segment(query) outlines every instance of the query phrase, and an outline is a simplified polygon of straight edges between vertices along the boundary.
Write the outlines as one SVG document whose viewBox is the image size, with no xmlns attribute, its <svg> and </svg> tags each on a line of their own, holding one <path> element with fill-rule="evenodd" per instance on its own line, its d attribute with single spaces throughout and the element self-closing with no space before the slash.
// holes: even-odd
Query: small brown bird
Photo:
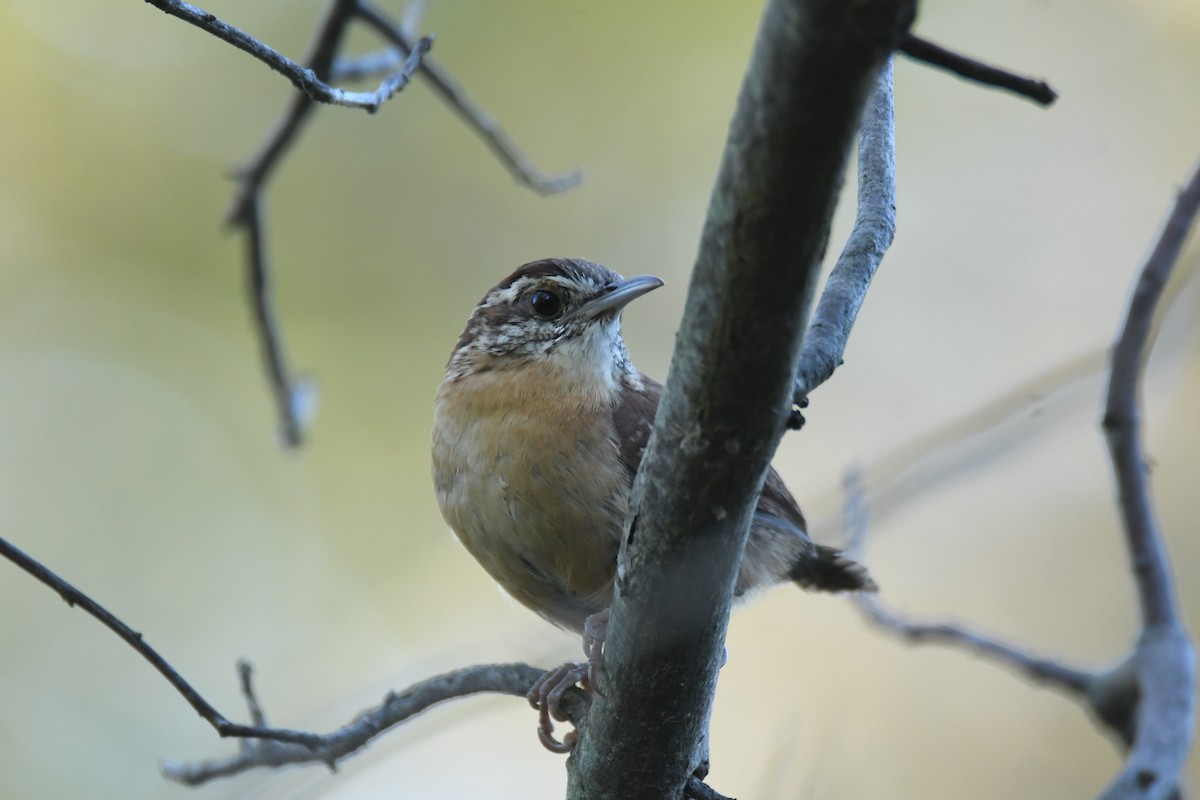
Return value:
<svg viewBox="0 0 1200 800">
<path fill-rule="evenodd" d="M 620 332 L 620 315 L 628 303 L 663 284 L 651 275 L 625 279 L 603 266 L 583 260 L 555 258 L 526 263 L 490 290 L 476 306 L 450 358 L 437 395 L 432 448 L 434 485 L 443 515 L 464 546 L 511 596 L 554 624 L 583 633 L 587 621 L 610 607 L 619 545 L 633 480 L 650 434 L 662 388 L 632 365 Z M 770 470 L 759 500 L 736 583 L 737 596 L 784 581 L 823 591 L 873 590 L 875 586 L 865 569 L 836 550 L 810 541 L 800 509 L 774 468 Z M 550 733 L 542 695 L 544 743 Z"/>
</svg>

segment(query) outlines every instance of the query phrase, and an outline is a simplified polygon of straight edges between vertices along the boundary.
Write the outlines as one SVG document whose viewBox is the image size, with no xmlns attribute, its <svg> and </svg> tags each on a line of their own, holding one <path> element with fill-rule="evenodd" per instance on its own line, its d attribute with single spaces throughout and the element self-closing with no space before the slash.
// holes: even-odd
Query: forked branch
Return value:
<svg viewBox="0 0 1200 800">
<path fill-rule="evenodd" d="M 582 172 L 577 169 L 558 174 L 549 174 L 542 171 L 522 152 L 494 118 L 481 106 L 470 97 L 464 89 L 440 63 L 432 59 L 422 61 L 421 75 L 441 98 L 481 140 L 519 183 L 542 195 L 556 194 L 574 188 L 582 181 Z M 416 46 L 412 32 L 394 22 L 375 5 L 367 0 L 359 0 L 358 15 L 362 21 L 394 46 L 394 59 L 399 60 Z"/>
<path fill-rule="evenodd" d="M 199 7 L 177 0 L 145 0 L 150 4 L 170 15 L 192 24 L 256 58 L 291 81 L 305 95 L 317 102 L 363 109 L 373 113 L 402 87 L 419 65 L 420 57 L 431 47 L 432 39 L 425 36 L 420 47 L 413 50 L 414 54 L 418 54 L 412 63 L 405 62 L 395 73 L 385 78 L 374 92 L 353 92 L 331 86 L 325 82 L 326 78 L 313 69 L 299 65 L 272 48 Z"/>
<path fill-rule="evenodd" d="M 965 648 L 1069 695 L 1090 710 L 1129 750 L 1123 768 L 1101 796 L 1102 800 L 1162 800 L 1176 795 L 1178 782 L 1194 736 L 1195 680 L 1194 647 L 1180 618 L 1171 567 L 1150 497 L 1140 439 L 1138 390 L 1158 303 L 1187 236 L 1200 210 L 1200 163 L 1179 194 L 1142 269 L 1113 351 L 1103 427 L 1110 447 L 1129 558 L 1141 612 L 1141 631 L 1132 649 L 1115 670 L 1089 672 L 1030 655 L 1017 647 L 1001 643 L 958 625 L 917 623 L 886 609 L 874 598 L 858 598 L 859 607 L 874 624 L 911 643 L 936 642 Z M 853 543 L 860 548 L 867 529 L 865 499 L 857 474 L 851 471 L 846 480 L 845 525 Z"/>
<path fill-rule="evenodd" d="M 444 68 L 426 59 L 433 38 L 414 36 L 406 25 L 399 25 L 367 0 L 332 0 L 319 27 L 303 67 L 258 40 L 200 8 L 177 0 L 146 0 L 154 6 L 254 56 L 289 79 L 299 89 L 266 136 L 254 157 L 234 174 L 239 185 L 225 219 L 248 237 L 246 265 L 248 294 L 267 378 L 274 399 L 281 443 L 286 447 L 299 447 L 315 408 L 316 390 L 312 382 L 293 374 L 286 356 L 281 327 L 273 311 L 271 264 L 267 256 L 264 186 L 289 149 L 318 103 L 358 107 L 373 112 L 404 87 L 418 70 L 441 97 L 472 128 L 519 182 L 544 195 L 573 188 L 582 179 L 578 170 L 561 175 L 543 174 L 515 145 L 495 120 L 458 85 Z M 339 57 L 345 32 L 354 19 L 364 23 L 393 45 L 389 50 L 357 59 Z M 353 92 L 330 85 L 332 81 L 360 79 L 384 72 L 385 76 L 374 92 Z"/>
<path fill-rule="evenodd" d="M 244 662 L 238 664 L 239 680 L 252 725 L 234 723 L 218 711 L 182 675 L 138 633 L 82 591 L 9 542 L 0 537 L 0 555 L 58 593 L 68 605 L 82 609 L 122 639 L 157 670 L 187 702 L 220 736 L 240 739 L 239 753 L 229 757 L 193 762 L 167 760 L 161 766 L 164 776 L 189 786 L 263 767 L 318 763 L 330 768 L 386 731 L 442 702 L 481 693 L 498 693 L 524 698 L 530 687 L 545 671 L 526 664 L 489 664 L 463 668 L 419 682 L 400 692 L 389 693 L 380 705 L 361 714 L 341 728 L 326 735 L 269 726 L 253 687 L 251 667 Z M 561 707 L 570 722 L 578 726 L 585 724 L 590 698 L 579 690 L 569 690 Z M 696 778 L 688 784 L 688 797 L 724 800 L 720 795 Z"/>
<path fill-rule="evenodd" d="M 157 651 L 146 642 L 142 634 L 129 626 L 87 595 L 27 554 L 0 537 L 0 555 L 7 559 L 56 592 L 70 607 L 79 607 L 114 633 L 151 664 L 180 694 L 196 712 L 222 736 L 245 737 L 265 737 L 311 749 L 319 743 L 319 737 L 304 732 L 281 729 L 269 729 L 232 723 L 201 696 Z"/>
<path fill-rule="evenodd" d="M 854 226 L 829 276 L 805 336 L 798 367 L 789 428 L 798 429 L 805 423 L 801 410 L 807 406 L 809 394 L 828 379 L 841 364 L 851 331 L 875 274 L 894 238 L 896 223 L 894 109 L 891 63 L 880 74 L 876 91 L 864 111 L 859 133 L 857 210 Z M 907 32 L 901 38 L 897 50 L 910 57 L 982 85 L 1002 88 L 1048 106 L 1058 96 L 1046 82 L 1029 79 L 956 53 Z"/>
<path fill-rule="evenodd" d="M 223 758 L 191 762 L 167 760 L 161 766 L 164 775 L 174 781 L 188 785 L 197 785 L 257 768 L 302 764 L 323 764 L 331 769 L 339 762 L 363 747 L 382 733 L 438 704 L 454 699 L 482 693 L 499 693 L 523 698 L 533 683 L 545 671 L 529 665 L 517 663 L 480 665 L 457 670 L 430 678 L 413 685 L 401 692 L 390 693 L 380 705 L 363 713 L 336 731 L 317 737 L 307 746 L 264 737 L 242 741 L 237 754 Z M 580 690 L 572 690 L 562 708 L 573 723 L 583 724 L 590 699 Z M 244 664 L 239 667 L 243 690 L 252 718 L 261 719 L 261 711 L 250 682 L 249 667 Z"/>
</svg>

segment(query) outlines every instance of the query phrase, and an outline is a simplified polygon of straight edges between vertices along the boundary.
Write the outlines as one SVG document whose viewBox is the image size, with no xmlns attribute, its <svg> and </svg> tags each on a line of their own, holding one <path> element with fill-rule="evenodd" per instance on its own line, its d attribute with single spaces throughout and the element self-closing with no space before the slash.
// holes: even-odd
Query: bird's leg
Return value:
<svg viewBox="0 0 1200 800">
<path fill-rule="evenodd" d="M 589 693 L 600 693 L 599 684 L 603 675 L 603 646 L 610 614 L 610 610 L 606 609 L 585 619 L 583 634 L 583 649 L 587 662 L 568 662 L 548 671 L 532 685 L 527 695 L 529 702 L 539 713 L 538 738 L 545 747 L 555 753 L 569 753 L 580 735 L 577 731 L 571 731 L 560 741 L 555 738 L 553 720 L 567 721 L 567 717 L 561 708 L 562 699 L 566 692 L 577 685 Z"/>
</svg>

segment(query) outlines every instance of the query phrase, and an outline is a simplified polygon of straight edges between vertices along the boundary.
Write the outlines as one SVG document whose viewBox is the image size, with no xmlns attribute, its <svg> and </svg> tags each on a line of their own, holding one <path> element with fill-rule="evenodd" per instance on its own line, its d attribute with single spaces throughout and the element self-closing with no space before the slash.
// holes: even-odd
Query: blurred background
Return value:
<svg viewBox="0 0 1200 800">
<path fill-rule="evenodd" d="M 47 563 L 138 629 L 227 716 L 244 718 L 233 664 L 249 657 L 271 722 L 326 732 L 408 683 L 467 664 L 518 659 L 546 665 L 577 656 L 578 642 L 504 598 L 449 533 L 436 508 L 427 462 L 433 395 L 448 353 L 476 299 L 519 263 L 547 255 L 577 255 L 668 282 L 627 312 L 626 339 L 641 369 L 664 377 L 713 177 L 760 7 L 726 2 L 431 2 L 425 21 L 438 57 L 544 170 L 585 169 L 582 187 L 547 199 L 521 188 L 420 80 L 376 114 L 324 108 L 269 187 L 269 216 L 279 312 L 295 367 L 316 376 L 322 400 L 307 447 L 282 452 L 243 292 L 242 242 L 219 224 L 233 187 L 222 175 L 252 153 L 292 88 L 244 54 L 140 2 L 0 3 L 0 422 L 0 534 Z M 899 233 L 857 325 L 843 369 L 813 396 L 805 431 L 787 436 L 775 461 L 825 542 L 839 543 L 840 482 L 847 466 L 861 465 L 874 505 L 870 561 L 889 603 L 924 620 L 950 618 L 1085 667 L 1109 665 L 1128 649 L 1137 618 L 1098 420 L 1104 360 L 1135 274 L 1175 189 L 1200 154 L 1200 6 L 1188 1 L 1025 0 L 1002 4 L 927 1 L 916 29 L 935 41 L 1052 82 L 1062 97 L 1050 111 L 902 60 L 897 64 Z M 723 793 L 756 798 L 1089 797 L 1118 769 L 1120 755 L 1075 704 L 956 650 L 907 647 L 866 626 L 847 601 L 780 588 L 733 615 L 714 724 L 712 785 Z M 0 798 L 362 798 L 561 797 L 566 771 L 535 742 L 533 713 L 516 698 L 477 698 L 432 711 L 343 764 L 337 776 L 315 767 L 251 774 L 192 790 L 162 780 L 160 759 L 199 759 L 232 753 L 148 665 L 107 631 L 7 562 L 0 566 Z M 1148 373 L 1146 419 L 1155 493 L 1189 616 L 1198 617 L 1200 428 L 1196 281 L 1180 280 Z M 216 2 L 205 7 L 297 59 L 303 55 L 323 2 Z M 1194 242 L 1179 270 L 1188 279 L 1200 264 Z M 835 251 L 853 214 L 839 210 Z"/>
</svg>

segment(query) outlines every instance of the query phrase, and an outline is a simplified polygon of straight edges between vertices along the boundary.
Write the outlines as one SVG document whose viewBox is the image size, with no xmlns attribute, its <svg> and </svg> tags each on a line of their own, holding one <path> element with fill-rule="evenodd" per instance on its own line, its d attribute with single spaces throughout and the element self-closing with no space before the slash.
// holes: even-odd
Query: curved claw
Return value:
<svg viewBox="0 0 1200 800">
<path fill-rule="evenodd" d="M 585 620 L 583 632 L 583 650 L 588 660 L 584 663 L 568 662 L 546 672 L 532 685 L 526 696 L 528 701 L 539 712 L 538 739 L 547 749 L 556 753 L 569 753 L 580 736 L 578 731 L 571 731 L 560 741 L 554 737 L 554 719 L 564 723 L 568 718 L 561 706 L 563 698 L 568 690 L 578 685 L 589 693 L 600 694 L 599 687 L 604 675 L 603 662 L 603 647 L 609 619 L 609 611 L 605 610 L 590 616 Z"/>
<path fill-rule="evenodd" d="M 544 728 L 539 726 L 537 733 L 539 740 L 546 749 L 557 754 L 567 754 L 571 752 L 579 737 L 578 731 L 572 730 L 566 734 L 561 742 L 554 737 L 552 731 L 548 731 Z"/>
<path fill-rule="evenodd" d="M 538 738 L 549 751 L 557 753 L 566 753 L 570 751 L 578 737 L 578 733 L 574 731 L 567 734 L 560 743 L 553 735 L 554 729 L 553 720 L 564 721 L 568 719 L 561 707 L 562 700 L 566 692 L 586 679 L 588 665 L 568 662 L 543 674 L 533 685 L 527 694 L 527 700 L 539 713 Z"/>
</svg>

